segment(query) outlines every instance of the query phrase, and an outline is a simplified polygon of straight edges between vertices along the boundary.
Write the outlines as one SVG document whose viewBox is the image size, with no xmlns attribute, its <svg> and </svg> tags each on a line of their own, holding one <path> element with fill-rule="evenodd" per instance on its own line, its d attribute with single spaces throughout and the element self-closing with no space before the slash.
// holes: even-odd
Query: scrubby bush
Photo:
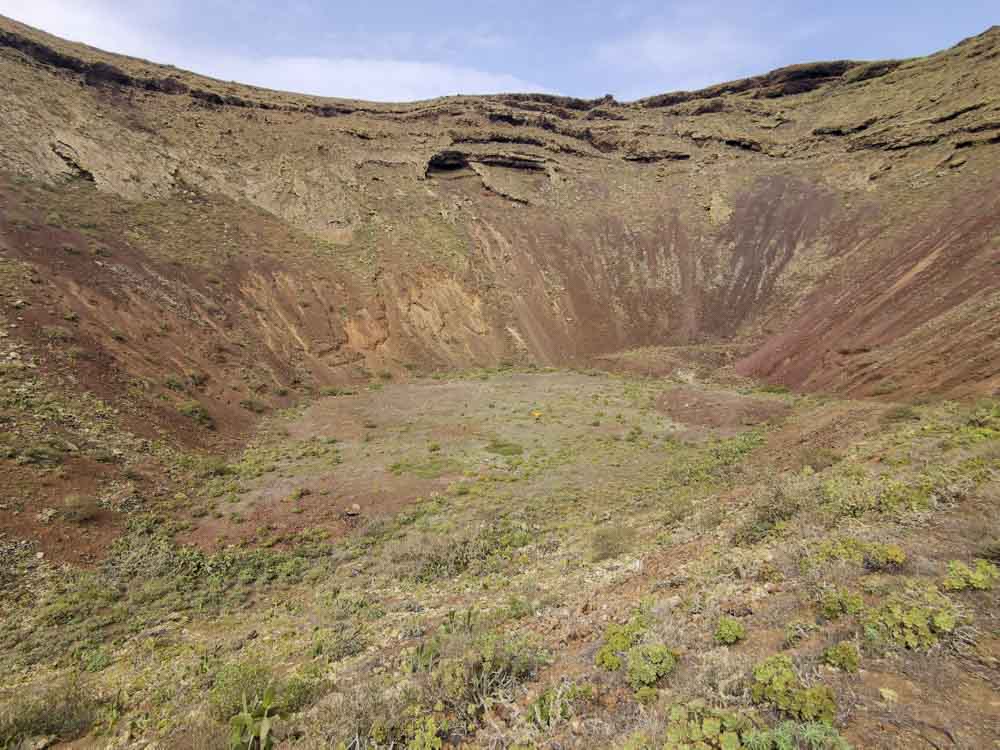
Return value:
<svg viewBox="0 0 1000 750">
<path fill-rule="evenodd" d="M 64 498 L 63 503 L 62 516 L 67 520 L 71 522 L 81 524 L 94 520 L 100 511 L 100 505 L 97 499 L 91 496 L 87 496 L 76 494 L 70 494 Z"/>
<path fill-rule="evenodd" d="M 832 450 L 824 448 L 813 448 L 803 451 L 802 456 L 802 462 L 804 466 L 808 466 L 814 471 L 819 472 L 824 470 L 833 466 L 843 459 L 841 455 Z"/>
<path fill-rule="evenodd" d="M 803 620 L 793 620 L 786 625 L 785 632 L 784 645 L 787 649 L 794 647 L 807 638 L 818 629 L 815 623 Z"/>
<path fill-rule="evenodd" d="M 833 539 L 822 541 L 809 557 L 808 563 L 817 564 L 832 561 L 844 561 L 862 565 L 867 569 L 873 571 L 894 571 L 900 569 L 906 562 L 906 554 L 899 545 L 874 542 L 867 542 L 850 537 L 838 537 Z"/>
<path fill-rule="evenodd" d="M 242 710 L 245 702 L 250 711 L 257 711 L 268 692 L 273 686 L 275 678 L 271 669 L 259 662 L 243 661 L 225 665 L 215 674 L 212 688 L 209 694 L 209 703 L 216 718 L 226 722 Z"/>
<path fill-rule="evenodd" d="M 494 566 L 510 559 L 516 551 L 528 545 L 532 538 L 527 528 L 521 524 L 499 519 L 482 527 L 476 533 L 465 537 L 441 539 L 426 545 L 416 555 L 416 580 L 425 582 L 459 575 L 470 570 L 475 571 Z"/>
<path fill-rule="evenodd" d="M 741 622 L 732 617 L 724 616 L 719 618 L 714 635 L 715 641 L 722 645 L 732 645 L 744 639 L 745 637 L 745 628 Z"/>
<path fill-rule="evenodd" d="M 540 729 L 551 729 L 572 717 L 576 711 L 579 703 L 593 698 L 593 688 L 589 685 L 578 685 L 572 682 L 564 682 L 555 687 L 549 688 L 542 692 L 529 706 L 529 714 L 533 723 Z"/>
<path fill-rule="evenodd" d="M 863 600 L 859 594 L 844 589 L 834 588 L 825 592 L 820 598 L 820 608 L 824 617 L 829 620 L 834 620 L 844 615 L 855 615 L 861 612 L 863 608 Z"/>
<path fill-rule="evenodd" d="M 263 414 L 267 409 L 267 405 L 255 399 L 244 399 L 239 402 L 240 406 L 249 411 L 255 414 Z"/>
<path fill-rule="evenodd" d="M 959 621 L 958 614 L 952 602 L 934 587 L 922 588 L 911 588 L 904 592 L 893 595 L 881 606 L 866 613 L 864 619 L 866 637 L 875 644 L 888 644 L 915 650 L 925 650 L 937 643 L 940 638 L 954 631 Z"/>
<path fill-rule="evenodd" d="M 831 722 L 836 712 L 836 705 L 832 691 L 829 687 L 820 685 L 805 687 L 796 673 L 792 661 L 788 656 L 779 654 L 766 659 L 754 668 L 751 695 L 755 702 L 768 705 L 799 720 Z"/>
<path fill-rule="evenodd" d="M 950 591 L 979 590 L 991 590 L 995 581 L 1000 579 L 1000 570 L 992 563 L 984 559 L 976 559 L 971 568 L 966 564 L 956 560 L 949 562 L 947 575 L 944 580 L 942 586 L 946 590 Z"/>
<path fill-rule="evenodd" d="M 823 655 L 823 659 L 826 664 L 846 672 L 853 673 L 858 670 L 860 656 L 857 647 L 852 643 L 848 641 L 844 641 L 826 649 Z"/>
<path fill-rule="evenodd" d="M 63 460 L 67 448 L 60 442 L 50 439 L 20 443 L 4 435 L 4 439 L 0 439 L 0 457 L 14 459 L 18 464 L 50 467 L 59 465 Z"/>
<path fill-rule="evenodd" d="M 256 660 L 244 660 L 223 665 L 214 675 L 213 684 L 208 697 L 208 702 L 214 717 L 222 721 L 228 721 L 237 715 L 245 713 L 252 717 L 260 717 L 266 713 L 271 716 L 292 714 L 301 710 L 313 702 L 322 690 L 324 684 L 318 680 L 311 680 L 299 675 L 294 675 L 284 680 L 279 680 L 270 667 Z"/>
<path fill-rule="evenodd" d="M 675 669 L 678 657 L 675 652 L 663 645 L 646 644 L 633 647 L 626 654 L 626 676 L 631 686 L 637 691 L 644 687 L 652 687 L 663 677 L 669 674 Z"/>
<path fill-rule="evenodd" d="M 714 750 L 742 750 L 741 735 L 747 735 L 754 727 L 753 721 L 744 715 L 711 708 L 698 700 L 684 705 L 676 705 L 671 708 L 665 734 L 666 743 L 663 747 L 672 749 L 677 748 L 696 747 Z"/>
<path fill-rule="evenodd" d="M 503 637 L 496 633 L 488 632 L 471 637 L 460 635 L 444 639 L 441 646 L 441 658 L 429 673 L 427 686 L 432 696 L 451 711 L 467 720 L 476 720 L 497 695 L 508 694 L 514 688 L 532 678 L 545 661 L 545 655 L 530 639 L 522 637 Z"/>
<path fill-rule="evenodd" d="M 96 720 L 100 705 L 79 677 L 71 676 L 37 690 L 18 690 L 16 694 L 6 696 L 0 695 L 0 747 L 19 747 L 19 742 L 30 738 L 53 735 L 64 741 L 74 740 L 84 734 Z"/>
<path fill-rule="evenodd" d="M 739 526 L 733 536 L 733 543 L 742 546 L 747 546 L 759 543 L 784 527 L 800 509 L 800 500 L 794 491 L 782 484 L 775 484 L 754 501 L 750 517 Z"/>
<path fill-rule="evenodd" d="M 902 548 L 894 544 L 870 544 L 864 549 L 863 563 L 868 570 L 877 571 L 892 571 L 897 570 L 905 564 L 907 557 Z"/>
<path fill-rule="evenodd" d="M 641 609 L 636 611 L 626 624 L 610 624 L 605 631 L 604 642 L 595 657 L 595 663 L 600 667 L 608 671 L 616 671 L 622 668 L 624 656 L 631 648 L 639 643 L 645 635 L 650 625 L 648 613 Z"/>
<path fill-rule="evenodd" d="M 206 408 L 196 401 L 188 401 L 180 404 L 177 408 L 179 413 L 193 420 L 206 428 L 213 429 L 215 425 L 214 420 Z"/>
<path fill-rule="evenodd" d="M 785 722 L 774 728 L 764 731 L 752 731 L 743 736 L 743 750 L 852 750 L 852 746 L 830 725 L 822 722 L 809 722 L 803 723 Z"/>
</svg>

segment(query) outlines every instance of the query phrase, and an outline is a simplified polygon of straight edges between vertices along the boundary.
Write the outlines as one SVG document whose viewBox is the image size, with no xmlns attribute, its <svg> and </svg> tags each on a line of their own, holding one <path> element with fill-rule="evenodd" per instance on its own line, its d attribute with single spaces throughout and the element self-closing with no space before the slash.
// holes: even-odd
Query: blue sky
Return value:
<svg viewBox="0 0 1000 750">
<path fill-rule="evenodd" d="M 867 59 L 921 55 L 947 47 L 1000 21 L 998 0 L 851 0 L 827 1 L 706 0 L 601 2 L 597 0 L 463 0 L 287 0 L 0 0 L 0 13 L 59 35 L 113 51 L 171 64 L 219 78 L 308 93 L 387 101 L 411 100 L 449 94 L 531 90 L 590 97 L 611 93 L 623 100 L 728 80 L 797 62 L 839 58 Z"/>
</svg>

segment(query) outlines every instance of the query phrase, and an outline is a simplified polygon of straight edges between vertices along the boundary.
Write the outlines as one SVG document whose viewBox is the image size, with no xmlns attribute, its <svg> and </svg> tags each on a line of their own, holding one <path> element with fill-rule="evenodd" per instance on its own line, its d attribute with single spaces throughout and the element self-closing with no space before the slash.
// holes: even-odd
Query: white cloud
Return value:
<svg viewBox="0 0 1000 750">
<path fill-rule="evenodd" d="M 350 53 L 336 56 L 264 56 L 256 58 L 187 46 L 157 31 L 180 10 L 175 0 L 139 0 L 127 3 L 117 0 L 0 0 L 0 13 L 62 37 L 110 51 L 170 64 L 214 77 L 276 89 L 329 96 L 384 101 L 410 101 L 457 93 L 474 94 L 547 90 L 542 86 L 512 75 L 439 62 L 396 58 L 394 54 L 415 54 L 432 48 L 406 34 L 387 35 L 384 44 L 358 55 L 360 38 L 354 38 Z M 462 44 L 483 47 L 503 45 L 504 39 L 478 29 L 465 36 Z M 464 36 L 458 31 L 450 31 L 439 38 L 454 47 Z"/>
<path fill-rule="evenodd" d="M 177 51 L 172 45 L 147 28 L 169 16 L 174 4 L 168 0 L 157 2 L 137 2 L 130 4 L 127 14 L 122 3 L 106 0 L 0 0 L 0 13 L 58 36 L 122 54 L 140 57 L 155 57 Z"/>
<path fill-rule="evenodd" d="M 599 63 L 633 77 L 634 85 L 624 93 L 628 99 L 676 90 L 693 89 L 765 72 L 784 63 L 791 48 L 821 32 L 824 24 L 816 18 L 808 24 L 781 22 L 790 15 L 788 1 L 776 0 L 767 3 L 749 0 L 738 5 L 720 0 L 689 1 L 670 4 L 666 13 L 634 24 L 639 30 L 599 44 L 595 51 Z"/>
<path fill-rule="evenodd" d="M 429 62 L 387 59 L 303 57 L 274 57 L 252 60 L 241 57 L 207 58 L 195 66 L 198 71 L 226 80 L 235 80 L 275 89 L 297 91 L 322 95 L 382 101 L 410 101 L 457 93 L 473 94 L 532 91 L 544 91 L 543 87 L 510 75 L 493 73 L 466 67 Z"/>
<path fill-rule="evenodd" d="M 641 80 L 630 93 L 639 96 L 679 89 L 694 89 L 764 71 L 776 58 L 774 47 L 743 32 L 721 26 L 689 28 L 651 28 L 599 45 L 597 55 L 600 62 L 618 69 L 638 74 Z"/>
</svg>

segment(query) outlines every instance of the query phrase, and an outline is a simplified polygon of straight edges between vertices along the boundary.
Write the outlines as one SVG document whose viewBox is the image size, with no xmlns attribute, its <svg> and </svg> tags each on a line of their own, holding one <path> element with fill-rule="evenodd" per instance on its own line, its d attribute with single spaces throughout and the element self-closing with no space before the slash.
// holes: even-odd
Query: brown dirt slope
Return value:
<svg viewBox="0 0 1000 750">
<path fill-rule="evenodd" d="M 66 42 L 0 18 L 0 173 L 0 261 L 28 269 L 28 275 L 5 274 L 5 306 L 22 324 L 8 333 L 46 361 L 64 353 L 53 327 L 71 328 L 85 387 L 116 397 L 138 378 L 157 406 L 176 398 L 163 380 L 195 377 L 194 397 L 220 425 L 237 429 L 253 420 L 254 406 L 284 406 L 289 390 L 348 382 L 383 371 L 496 364 L 506 360 L 563 365 L 638 347 L 732 344 L 751 352 L 738 371 L 799 387 L 855 394 L 990 394 L 1000 385 L 1000 211 L 997 204 L 1000 149 L 1000 30 L 995 28 L 926 59 L 870 63 L 844 61 L 795 66 L 759 77 L 630 103 L 530 95 L 455 97 L 391 106 L 254 89 Z"/>
</svg>

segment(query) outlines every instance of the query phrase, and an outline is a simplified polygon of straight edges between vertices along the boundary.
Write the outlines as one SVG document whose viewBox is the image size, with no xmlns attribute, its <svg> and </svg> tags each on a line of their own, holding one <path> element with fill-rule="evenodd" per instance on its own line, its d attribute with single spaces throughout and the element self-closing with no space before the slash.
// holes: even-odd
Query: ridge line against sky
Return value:
<svg viewBox="0 0 1000 750">
<path fill-rule="evenodd" d="M 660 2 L 649 0 L 613 3 L 586 0 L 482 2 L 375 0 L 365 4 L 323 0 L 294 0 L 281 4 L 255 0 L 0 0 L 0 13 L 53 34 L 102 49 L 175 66 L 217 78 L 302 93 L 380 101 L 408 101 L 452 94 L 477 94 L 524 91 L 595 97 L 610 93 L 625 101 L 668 91 L 697 88 L 766 71 L 783 65 L 825 59 L 875 59 L 920 56 L 948 47 L 999 22 L 994 2 L 960 0 L 947 6 L 925 0 L 871 2 L 844 0 L 839 4 L 788 0 L 729 2 L 719 0 Z"/>
</svg>

